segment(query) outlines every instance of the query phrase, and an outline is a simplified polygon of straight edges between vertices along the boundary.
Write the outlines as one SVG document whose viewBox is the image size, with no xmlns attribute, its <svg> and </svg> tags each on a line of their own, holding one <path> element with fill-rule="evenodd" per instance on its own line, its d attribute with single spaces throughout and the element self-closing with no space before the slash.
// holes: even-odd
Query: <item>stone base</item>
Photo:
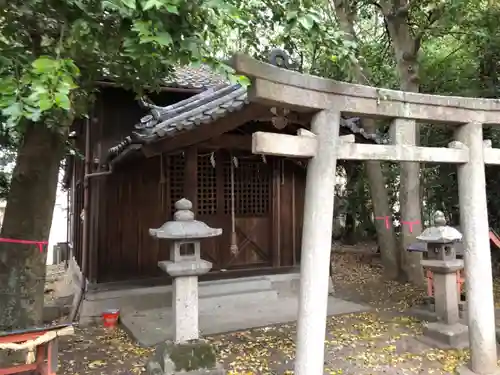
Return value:
<svg viewBox="0 0 500 375">
<path fill-rule="evenodd" d="M 422 321 L 435 322 L 437 321 L 437 316 L 433 310 L 430 309 L 428 305 L 421 305 L 413 307 L 409 310 L 408 309 L 408 314 Z"/>
<path fill-rule="evenodd" d="M 413 307 L 407 312 L 411 315 L 420 320 L 432 322 L 438 321 L 438 318 L 435 312 L 435 305 L 432 303 L 425 303 Z M 466 311 L 466 301 L 461 301 L 458 305 L 459 311 L 459 315 L 460 319 L 466 319 L 467 316 Z"/>
<path fill-rule="evenodd" d="M 215 352 L 211 344 L 203 340 L 194 340 L 186 343 L 178 344 L 170 342 L 163 343 L 157 346 L 154 357 L 147 363 L 147 375 L 153 375 L 225 375 L 226 373 L 222 367 L 217 364 Z"/>
<path fill-rule="evenodd" d="M 436 342 L 436 344 L 441 344 L 442 347 L 457 348 L 464 348 L 468 346 L 468 327 L 460 323 L 457 323 L 453 325 L 449 325 L 441 322 L 434 322 L 428 323 L 424 326 L 423 334 L 428 338 Z"/>
<path fill-rule="evenodd" d="M 456 369 L 457 374 L 462 375 L 480 375 L 473 371 L 472 371 L 468 365 L 465 365 L 460 367 Z M 495 372 L 487 374 L 480 374 L 483 375 L 500 375 L 500 369 L 499 369 L 495 371 Z"/>
</svg>

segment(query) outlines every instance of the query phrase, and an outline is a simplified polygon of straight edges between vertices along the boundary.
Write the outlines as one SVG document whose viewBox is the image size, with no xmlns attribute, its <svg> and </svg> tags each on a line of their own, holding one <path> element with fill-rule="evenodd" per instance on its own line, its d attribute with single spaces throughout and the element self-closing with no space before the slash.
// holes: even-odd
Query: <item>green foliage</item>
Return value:
<svg viewBox="0 0 500 375">
<path fill-rule="evenodd" d="M 384 0 L 377 2 L 359 0 L 345 3 L 347 15 L 355 25 L 356 39 L 341 32 L 335 14 L 334 1 L 286 0 L 125 0 L 0 0 L 0 110 L 3 117 L 2 136 L 15 146 L 22 135 L 24 119 L 42 123 L 46 126 L 65 127 L 74 116 L 85 114 L 97 81 L 107 79 L 139 92 L 146 86 L 157 88 L 171 75 L 175 65 L 208 63 L 219 72 L 243 84 L 250 83 L 245 78 L 231 76 L 232 70 L 221 62 L 237 50 L 262 58 L 267 58 L 269 50 L 276 47 L 284 49 L 291 55 L 301 71 L 330 78 L 349 81 L 353 79 L 354 66 L 361 65 L 371 85 L 394 88 L 400 86 L 394 56 L 394 43 L 388 35 L 386 16 L 395 2 Z M 498 62 L 500 58 L 499 4 L 485 1 L 420 0 L 409 2 L 407 22 L 412 36 L 419 41 L 419 81 L 421 92 L 452 95 L 499 97 Z M 456 220 L 457 197 L 455 167 L 448 165 L 422 167 L 424 217 L 428 217 L 434 209 L 443 209 Z M 357 220 L 371 211 L 371 204 L 366 183 L 359 174 L 360 181 L 351 183 L 348 205 L 357 213 Z M 500 209 L 500 183 L 498 167 L 488 167 L 487 172 L 491 221 L 500 226 L 496 214 Z M 453 137 L 449 130 L 423 125 L 420 133 L 422 145 L 445 146 Z M 392 200 L 396 204 L 399 179 L 397 166 L 387 163 L 384 167 Z M 498 148 L 500 144 L 500 133 L 493 128 L 484 132 Z M 387 124 L 380 124 L 381 133 L 387 132 Z"/>
<path fill-rule="evenodd" d="M 212 0 L 56 0 L 3 1 L 0 11 L 0 110 L 8 126 L 22 132 L 22 118 L 37 122 L 68 125 L 68 121 L 60 121 L 64 116 L 71 118 L 85 113 L 95 80 L 110 79 L 122 85 L 139 91 L 146 85 L 158 88 L 171 74 L 174 65 L 205 62 L 226 74 L 231 72 L 215 58 L 216 52 L 208 46 L 206 40 L 221 39 L 220 24 L 232 22 L 237 14 L 237 9 L 223 1 Z"/>
<path fill-rule="evenodd" d="M 0 81 L 0 109 L 6 120 L 7 125 L 11 127 L 18 125 L 21 119 L 25 118 L 35 122 L 40 121 L 42 114 L 47 112 L 51 109 L 69 111 L 71 107 L 70 92 L 77 87 L 75 80 L 79 74 L 79 70 L 71 59 L 56 59 L 46 56 L 41 56 L 26 66 L 3 66 L 5 73 Z M 19 75 L 8 74 L 16 71 L 17 67 Z"/>
</svg>

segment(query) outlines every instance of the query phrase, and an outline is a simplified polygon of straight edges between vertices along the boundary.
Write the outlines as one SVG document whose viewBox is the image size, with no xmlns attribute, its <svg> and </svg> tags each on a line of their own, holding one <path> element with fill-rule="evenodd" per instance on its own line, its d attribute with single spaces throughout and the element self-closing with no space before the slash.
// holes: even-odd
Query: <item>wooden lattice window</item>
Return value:
<svg viewBox="0 0 500 375">
<path fill-rule="evenodd" d="M 235 214 L 240 215 L 263 216 L 268 214 L 270 210 L 270 187 L 271 173 L 270 166 L 257 159 L 250 159 L 238 158 L 238 166 L 234 168 L 234 186 Z M 231 214 L 231 161 L 224 162 L 224 199 L 225 203 L 224 208 L 226 214 Z"/>
<path fill-rule="evenodd" d="M 170 195 L 170 213 L 172 216 L 175 212 L 175 203 L 183 197 L 184 165 L 184 156 L 181 154 L 173 155 L 168 157 L 170 158 L 168 165 L 169 167 L 169 171 L 168 175 L 169 179 Z"/>
<path fill-rule="evenodd" d="M 217 211 L 217 189 L 216 170 L 212 164 L 210 155 L 204 155 L 198 157 L 197 179 L 198 183 L 197 196 L 197 215 L 215 215 Z"/>
</svg>

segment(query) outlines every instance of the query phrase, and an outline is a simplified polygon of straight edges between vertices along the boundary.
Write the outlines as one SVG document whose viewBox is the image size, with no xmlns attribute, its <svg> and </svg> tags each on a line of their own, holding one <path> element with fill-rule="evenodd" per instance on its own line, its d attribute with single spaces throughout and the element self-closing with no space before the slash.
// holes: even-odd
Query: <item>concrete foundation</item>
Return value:
<svg viewBox="0 0 500 375">
<path fill-rule="evenodd" d="M 223 306 L 230 306 L 239 305 L 249 301 L 253 303 L 261 303 L 275 301 L 279 298 L 297 296 L 298 292 L 299 278 L 299 273 L 289 273 L 276 275 L 260 276 L 200 282 L 198 292 L 200 312 L 217 309 Z M 111 290 L 89 290 L 86 294 L 81 306 L 80 317 L 80 324 L 88 324 L 102 321 L 101 313 L 107 309 L 120 309 L 122 316 L 128 312 L 132 312 L 172 307 L 172 297 L 173 289 L 171 285 L 148 287 L 123 288 Z"/>
<path fill-rule="evenodd" d="M 199 329 L 203 335 L 213 334 L 274 324 L 296 321 L 298 308 L 299 273 L 293 273 L 201 282 L 199 289 L 199 306 L 200 310 Z M 121 325 L 143 346 L 152 346 L 174 337 L 172 298 L 171 300 L 172 286 L 160 286 L 156 287 L 100 291 L 89 291 L 82 305 L 81 316 L 81 323 L 102 322 L 101 313 L 108 308 L 118 308 L 121 312 Z M 370 310 L 369 307 L 335 298 L 328 297 L 328 314 L 332 315 Z"/>
<path fill-rule="evenodd" d="M 260 327 L 275 324 L 293 322 L 297 321 L 298 297 L 278 298 L 273 301 L 248 302 L 236 305 L 224 305 L 212 310 L 200 310 L 199 321 L 199 328 L 202 336 Z M 153 309 L 131 312 L 129 311 L 121 314 L 121 324 L 139 345 L 146 347 L 153 346 L 166 340 L 172 340 L 174 336 L 173 313 L 172 309 L 164 308 Z M 370 310 L 369 307 L 329 296 L 327 315 L 334 315 L 366 311 Z"/>
</svg>

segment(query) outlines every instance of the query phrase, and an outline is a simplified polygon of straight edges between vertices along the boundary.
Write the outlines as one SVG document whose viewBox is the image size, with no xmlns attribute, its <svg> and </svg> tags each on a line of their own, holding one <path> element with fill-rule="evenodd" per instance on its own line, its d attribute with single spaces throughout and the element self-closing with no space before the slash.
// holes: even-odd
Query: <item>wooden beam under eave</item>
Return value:
<svg viewBox="0 0 500 375">
<path fill-rule="evenodd" d="M 263 115 L 270 110 L 266 107 L 255 103 L 250 103 L 241 110 L 230 113 L 215 122 L 201 125 L 194 129 L 180 133 L 176 136 L 164 138 L 156 142 L 142 146 L 142 150 L 146 157 L 151 157 L 159 154 L 172 152 L 196 144 L 207 141 L 232 130 Z"/>
<path fill-rule="evenodd" d="M 223 134 L 217 137 L 210 139 L 207 141 L 199 144 L 199 148 L 204 149 L 212 150 L 223 149 L 228 149 L 246 151 L 251 151 L 252 147 L 252 136 L 250 135 Z"/>
</svg>

